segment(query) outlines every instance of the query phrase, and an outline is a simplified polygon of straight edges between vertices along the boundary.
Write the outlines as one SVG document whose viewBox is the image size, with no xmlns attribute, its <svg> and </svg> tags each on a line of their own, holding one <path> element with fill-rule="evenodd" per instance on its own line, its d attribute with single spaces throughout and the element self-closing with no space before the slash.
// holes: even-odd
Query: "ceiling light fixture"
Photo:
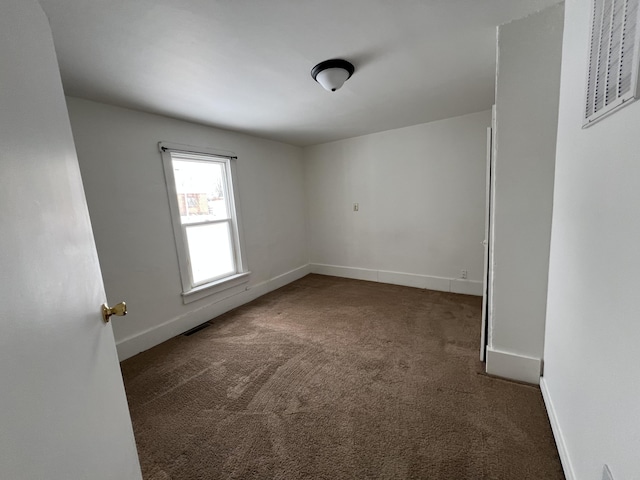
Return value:
<svg viewBox="0 0 640 480">
<path fill-rule="evenodd" d="M 320 84 L 325 90 L 333 92 L 341 88 L 345 81 L 351 77 L 355 69 L 351 63 L 342 59 L 332 59 L 321 62 L 312 68 L 311 73 L 312 78 Z"/>
</svg>

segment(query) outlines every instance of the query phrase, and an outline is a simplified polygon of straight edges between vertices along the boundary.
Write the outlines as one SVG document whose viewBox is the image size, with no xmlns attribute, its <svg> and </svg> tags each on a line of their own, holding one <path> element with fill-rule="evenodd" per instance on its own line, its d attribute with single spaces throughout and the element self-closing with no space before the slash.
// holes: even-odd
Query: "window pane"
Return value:
<svg viewBox="0 0 640 480">
<path fill-rule="evenodd" d="M 186 227 L 186 235 L 194 285 L 212 279 L 235 273 L 234 259 L 228 222 L 214 224 L 191 226 Z"/>
<path fill-rule="evenodd" d="M 181 160 L 173 159 L 173 166 L 179 210 L 182 224 L 229 218 L 226 197 L 225 166 L 222 162 Z"/>
</svg>

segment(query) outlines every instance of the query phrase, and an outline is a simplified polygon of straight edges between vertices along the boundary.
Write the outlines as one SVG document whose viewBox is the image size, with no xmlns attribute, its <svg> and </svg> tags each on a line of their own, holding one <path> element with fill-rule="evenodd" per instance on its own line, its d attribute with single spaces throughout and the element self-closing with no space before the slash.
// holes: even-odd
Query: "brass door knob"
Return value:
<svg viewBox="0 0 640 480">
<path fill-rule="evenodd" d="M 102 305 L 102 316 L 105 323 L 108 323 L 112 315 L 123 316 L 127 314 L 127 307 L 125 302 L 121 302 L 114 306 L 110 308 L 106 303 Z"/>
</svg>

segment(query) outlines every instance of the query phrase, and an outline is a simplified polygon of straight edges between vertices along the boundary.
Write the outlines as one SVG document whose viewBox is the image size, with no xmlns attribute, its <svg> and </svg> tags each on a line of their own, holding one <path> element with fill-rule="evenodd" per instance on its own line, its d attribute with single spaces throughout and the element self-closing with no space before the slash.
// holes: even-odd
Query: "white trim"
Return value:
<svg viewBox="0 0 640 480">
<path fill-rule="evenodd" d="M 378 282 L 378 271 L 369 269 L 320 264 L 310 264 L 311 273 L 349 278 L 370 281 Z"/>
<path fill-rule="evenodd" d="M 483 282 L 458 279 L 454 278 L 450 280 L 450 292 L 455 293 L 461 294 L 478 296 L 483 297 Z"/>
<path fill-rule="evenodd" d="M 484 239 L 481 243 L 483 252 L 483 290 L 482 288 L 483 297 L 481 319 L 480 361 L 485 362 L 486 348 L 488 344 L 486 332 L 487 332 L 488 313 L 488 288 L 489 284 L 488 280 L 489 274 L 489 244 L 490 240 L 489 233 L 491 202 L 491 164 L 492 142 L 492 128 L 487 126 L 486 155 L 485 196 L 485 234 Z"/>
<path fill-rule="evenodd" d="M 188 155 L 197 156 L 204 154 L 226 158 L 238 158 L 234 152 L 205 146 L 196 146 L 171 142 L 161 142 L 158 143 L 159 150 L 164 153 L 162 148 L 166 148 L 168 150 L 172 150 L 179 153 Z"/>
<path fill-rule="evenodd" d="M 495 188 L 497 172 L 496 164 L 497 154 L 497 108 L 495 104 L 492 107 L 492 137 L 491 162 L 490 197 L 489 228 L 489 235 L 488 240 L 489 244 L 488 261 L 487 294 L 487 332 L 486 345 L 492 345 L 493 332 L 494 278 L 495 274 L 494 269 L 494 262 L 495 254 L 494 250 L 495 228 Z M 486 348 L 485 350 L 485 361 L 486 359 Z M 499 52 L 498 44 L 496 47 Z"/>
<path fill-rule="evenodd" d="M 253 291 L 255 298 L 287 285 L 311 273 L 308 264 L 302 266 L 262 282 L 247 287 L 247 290 Z"/>
<path fill-rule="evenodd" d="M 550 423 L 558 452 L 566 479 L 567 480 L 576 480 L 576 476 L 570 459 L 565 441 L 549 391 L 544 377 L 541 377 L 540 382 L 540 387 Z"/>
<path fill-rule="evenodd" d="M 202 298 L 208 294 L 215 293 L 238 284 L 238 275 L 249 273 L 243 253 L 244 249 L 243 232 L 238 204 L 237 192 L 236 155 L 232 152 L 203 147 L 199 147 L 163 142 L 159 142 L 158 147 L 162 158 L 177 255 L 181 279 L 184 304 Z M 173 166 L 173 153 L 178 154 L 184 160 L 218 163 L 224 165 L 224 196 L 229 217 L 221 220 L 182 224 L 179 209 Z M 209 279 L 199 283 L 194 282 L 192 267 L 189 258 L 186 229 L 196 225 L 213 224 L 227 221 L 230 238 L 234 266 L 234 270 L 230 275 Z M 227 281 L 231 282 L 228 286 L 219 288 Z"/>
<path fill-rule="evenodd" d="M 304 265 L 258 284 L 232 287 L 227 291 L 228 295 L 221 297 L 216 297 L 215 301 L 208 303 L 162 323 L 158 325 L 120 340 L 116 344 L 119 360 L 122 361 L 159 344 L 209 320 L 251 301 L 263 295 L 288 284 L 305 276 L 310 273 L 309 265 Z"/>
<path fill-rule="evenodd" d="M 489 346 L 487 349 L 486 362 L 486 372 L 489 374 L 509 379 L 535 384 L 539 384 L 540 380 L 541 365 L 542 365 L 541 359 L 529 357 L 513 353 L 501 351 L 495 349 Z"/>
<path fill-rule="evenodd" d="M 232 275 L 194 288 L 187 292 L 182 293 L 183 303 L 186 304 L 199 300 L 205 297 L 234 287 L 248 282 L 249 278 L 250 272 L 243 272 L 243 273 Z"/>
<path fill-rule="evenodd" d="M 450 280 L 446 278 L 398 272 L 382 271 L 378 271 L 378 282 L 432 290 L 443 291 L 450 291 Z"/>
<path fill-rule="evenodd" d="M 479 281 L 465 280 L 408 273 L 332 265 L 311 263 L 310 268 L 311 273 L 378 282 L 440 291 L 465 294 L 477 296 L 482 296 L 483 283 Z"/>
</svg>

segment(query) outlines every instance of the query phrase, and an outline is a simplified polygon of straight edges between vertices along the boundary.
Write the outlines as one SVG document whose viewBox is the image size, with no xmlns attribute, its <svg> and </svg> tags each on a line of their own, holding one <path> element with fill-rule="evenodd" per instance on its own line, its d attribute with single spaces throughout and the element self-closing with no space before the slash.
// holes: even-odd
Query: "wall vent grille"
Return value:
<svg viewBox="0 0 640 480">
<path fill-rule="evenodd" d="M 204 323 L 199 325 L 189 330 L 188 330 L 181 335 L 185 336 L 190 336 L 210 326 L 211 325 L 208 321 Z"/>
<path fill-rule="evenodd" d="M 638 30 L 639 0 L 593 0 L 590 46 L 584 121 L 583 126 L 588 126 L 604 116 L 629 103 L 637 97 L 638 81 L 638 57 L 640 34 Z"/>
</svg>

